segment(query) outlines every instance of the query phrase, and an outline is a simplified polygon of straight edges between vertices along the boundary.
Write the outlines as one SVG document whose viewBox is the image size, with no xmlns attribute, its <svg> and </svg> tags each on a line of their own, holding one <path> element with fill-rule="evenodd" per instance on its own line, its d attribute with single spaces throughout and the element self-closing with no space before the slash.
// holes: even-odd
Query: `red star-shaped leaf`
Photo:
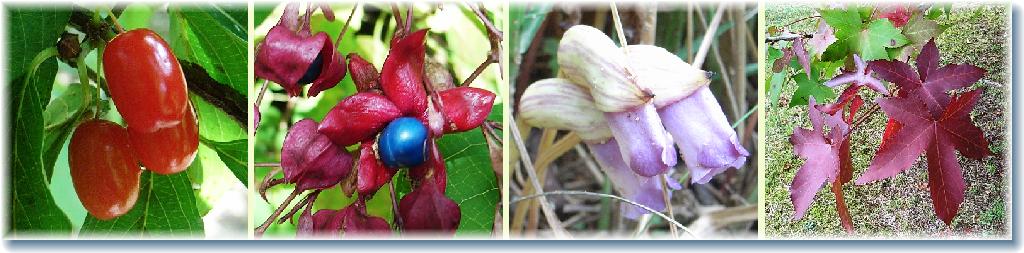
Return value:
<svg viewBox="0 0 1024 253">
<path fill-rule="evenodd" d="M 949 103 L 951 97 L 946 93 L 952 90 L 966 87 L 980 80 L 986 71 L 976 66 L 965 64 L 954 64 L 938 67 L 939 54 L 933 39 L 925 44 L 917 60 L 918 71 L 914 71 L 911 66 L 903 62 L 886 60 L 873 61 L 869 64 L 871 70 L 877 73 L 880 78 L 895 84 L 902 89 L 914 90 L 922 87 L 922 92 L 914 94 L 920 96 L 933 118 L 939 116 Z"/>
<path fill-rule="evenodd" d="M 969 86 L 980 79 L 986 71 L 968 64 L 938 66 L 939 52 L 933 41 L 929 41 L 924 47 L 917 60 L 917 71 L 913 71 L 908 64 L 896 61 L 877 61 L 871 63 L 871 67 L 883 79 L 894 83 L 901 88 L 896 97 L 880 98 L 877 103 L 890 119 L 883 137 L 883 142 L 866 172 L 856 180 L 856 184 L 864 184 L 894 176 L 910 167 L 924 152 L 927 156 L 929 185 L 934 208 L 938 217 L 949 225 L 955 217 L 964 198 L 965 183 L 962 170 L 954 150 L 969 158 L 978 159 L 991 155 L 983 131 L 971 122 L 970 113 L 983 90 L 978 89 L 966 92 L 957 97 L 948 95 L 949 91 Z"/>
<path fill-rule="evenodd" d="M 864 184 L 893 176 L 910 167 L 922 153 L 926 153 L 929 173 L 929 186 L 936 213 L 948 226 L 956 215 L 964 197 L 965 183 L 960 165 L 954 152 L 954 148 L 965 156 L 977 159 L 990 155 L 987 142 L 982 131 L 970 121 L 970 112 L 983 90 L 973 90 L 953 99 L 939 117 L 933 117 L 925 107 L 925 103 L 916 96 L 881 98 L 878 103 L 886 114 L 903 125 L 895 134 L 885 148 L 879 150 L 865 173 L 855 183 Z"/>
</svg>

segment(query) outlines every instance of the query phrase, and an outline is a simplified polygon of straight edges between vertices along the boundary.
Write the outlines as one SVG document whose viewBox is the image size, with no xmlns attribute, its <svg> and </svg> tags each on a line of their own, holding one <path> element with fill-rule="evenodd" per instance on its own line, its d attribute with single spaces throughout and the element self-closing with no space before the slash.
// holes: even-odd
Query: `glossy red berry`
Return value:
<svg viewBox="0 0 1024 253">
<path fill-rule="evenodd" d="M 73 185 L 80 201 L 88 212 L 93 216 L 102 220 L 108 220 L 122 215 L 131 210 L 137 199 L 139 192 L 139 181 L 142 171 L 133 156 L 127 131 L 115 123 L 103 120 L 90 120 L 79 125 L 73 133 L 69 146 L 69 164 Z"/>
<path fill-rule="evenodd" d="M 103 55 L 103 68 L 111 97 L 128 127 L 140 131 L 151 131 L 176 125 L 184 116 L 188 104 L 186 82 L 178 61 L 166 42 L 156 33 L 147 29 L 136 29 L 118 35 L 108 43 Z"/>
<path fill-rule="evenodd" d="M 178 123 L 171 126 L 159 128 L 152 132 L 140 131 L 132 127 L 127 128 L 134 154 L 146 169 L 158 174 L 173 174 L 186 170 L 196 156 L 199 142 L 198 133 L 198 123 L 192 106 L 188 105 L 184 118 Z"/>
</svg>

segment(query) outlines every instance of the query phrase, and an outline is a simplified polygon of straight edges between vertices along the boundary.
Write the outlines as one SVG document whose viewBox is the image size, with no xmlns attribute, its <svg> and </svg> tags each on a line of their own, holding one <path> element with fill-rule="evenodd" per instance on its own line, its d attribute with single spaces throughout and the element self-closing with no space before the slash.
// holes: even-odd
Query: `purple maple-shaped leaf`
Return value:
<svg viewBox="0 0 1024 253">
<path fill-rule="evenodd" d="M 832 87 L 844 84 L 850 84 L 854 86 L 866 86 L 882 94 L 889 94 L 885 86 L 880 81 L 872 76 L 872 69 L 869 69 L 867 64 L 857 55 L 853 55 L 856 70 L 849 72 L 845 72 L 824 83 L 825 86 Z"/>
<path fill-rule="evenodd" d="M 323 189 L 336 185 L 351 172 L 353 164 L 352 155 L 347 152 L 344 147 L 336 145 L 326 136 L 317 132 L 317 123 L 311 119 L 304 119 L 295 123 L 288 131 L 281 152 L 281 164 L 287 181 L 295 184 L 298 190 Z"/>
<path fill-rule="evenodd" d="M 873 61 L 869 64 L 872 71 L 876 72 L 884 80 L 892 82 L 902 89 L 912 90 L 921 88 L 922 92 L 916 93 L 923 101 L 933 117 L 938 117 L 948 105 L 950 100 L 948 91 L 966 87 L 978 81 L 987 72 L 983 69 L 969 64 L 954 64 L 938 67 L 939 54 L 935 43 L 932 39 L 922 48 L 922 52 L 917 59 L 918 70 L 914 71 L 910 65 L 904 62 L 887 60 Z"/>
<path fill-rule="evenodd" d="M 419 185 L 415 190 L 403 197 L 399 203 L 398 211 L 402 221 L 402 228 L 407 231 L 420 232 L 442 233 L 453 234 L 460 223 L 461 217 L 460 207 L 453 201 L 447 197 L 438 188 L 436 184 L 424 182 Z"/>
<path fill-rule="evenodd" d="M 802 66 L 805 73 L 808 78 L 811 78 L 810 59 L 807 51 L 804 46 L 804 37 L 798 37 L 793 41 L 792 50 L 797 58 L 800 65 Z"/>
<path fill-rule="evenodd" d="M 830 45 L 837 41 L 834 33 L 834 29 L 825 22 L 823 21 L 819 23 L 818 30 L 814 33 L 812 38 L 807 41 L 814 55 L 819 55 L 823 54 Z"/>
<path fill-rule="evenodd" d="M 812 129 L 796 128 L 790 139 L 796 154 L 806 160 L 796 173 L 790 188 L 790 196 L 795 209 L 794 218 L 799 219 L 804 216 L 814 197 L 825 183 L 835 180 L 839 175 L 841 163 L 840 152 L 849 130 L 848 125 L 842 118 L 842 114 L 829 115 L 819 110 L 813 97 L 810 97 L 808 115 L 812 124 Z M 829 127 L 827 134 L 825 126 Z"/>
</svg>

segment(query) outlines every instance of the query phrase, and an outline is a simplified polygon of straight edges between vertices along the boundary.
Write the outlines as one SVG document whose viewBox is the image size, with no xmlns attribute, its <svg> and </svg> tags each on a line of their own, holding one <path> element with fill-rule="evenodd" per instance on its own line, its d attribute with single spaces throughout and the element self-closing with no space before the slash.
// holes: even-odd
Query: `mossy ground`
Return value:
<svg viewBox="0 0 1024 253">
<path fill-rule="evenodd" d="M 967 186 L 965 199 L 952 225 L 947 227 L 934 213 L 928 187 L 926 163 L 923 157 L 911 168 L 892 178 L 861 186 L 851 183 L 844 186 L 845 201 L 850 210 L 857 237 L 914 238 L 959 237 L 1005 237 L 1009 235 L 1007 202 L 1009 166 L 1007 156 L 1011 151 L 1007 138 L 1009 119 L 1009 65 L 1008 61 L 1009 17 L 1009 5 L 955 5 L 952 13 L 941 17 L 939 23 L 950 27 L 935 40 L 942 55 L 942 64 L 957 63 L 969 63 L 986 69 L 989 73 L 973 87 L 986 89 L 972 113 L 973 122 L 983 130 L 994 155 L 979 161 L 960 157 Z M 766 123 L 765 188 L 766 236 L 771 237 L 801 238 L 840 237 L 847 236 L 840 224 L 833 194 L 825 186 L 820 190 L 804 218 L 792 220 L 793 208 L 789 195 L 789 187 L 797 170 L 804 162 L 795 155 L 788 140 L 795 127 L 810 127 L 805 106 L 786 107 L 796 87 L 792 80 L 784 86 L 779 104 L 767 105 Z M 852 134 L 851 148 L 855 178 L 864 173 L 877 149 L 886 123 L 886 116 L 880 111 Z M 794 5 L 767 5 L 765 13 L 768 26 L 785 24 L 797 19 L 815 14 L 813 7 Z M 790 27 L 799 31 L 813 31 L 816 22 L 806 21 Z M 861 95 L 865 97 L 867 109 L 878 94 L 862 90 Z"/>
</svg>

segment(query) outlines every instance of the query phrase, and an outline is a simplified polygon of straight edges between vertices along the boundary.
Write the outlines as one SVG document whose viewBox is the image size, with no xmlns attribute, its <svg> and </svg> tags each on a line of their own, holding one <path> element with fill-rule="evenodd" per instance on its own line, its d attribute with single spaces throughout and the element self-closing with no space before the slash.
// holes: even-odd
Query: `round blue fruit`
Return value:
<svg viewBox="0 0 1024 253">
<path fill-rule="evenodd" d="M 428 136 L 426 127 L 418 120 L 412 117 L 401 117 L 390 122 L 379 136 L 378 143 L 378 156 L 385 165 L 393 169 L 413 167 L 422 164 L 425 160 L 427 149 L 427 140 Z"/>
</svg>

